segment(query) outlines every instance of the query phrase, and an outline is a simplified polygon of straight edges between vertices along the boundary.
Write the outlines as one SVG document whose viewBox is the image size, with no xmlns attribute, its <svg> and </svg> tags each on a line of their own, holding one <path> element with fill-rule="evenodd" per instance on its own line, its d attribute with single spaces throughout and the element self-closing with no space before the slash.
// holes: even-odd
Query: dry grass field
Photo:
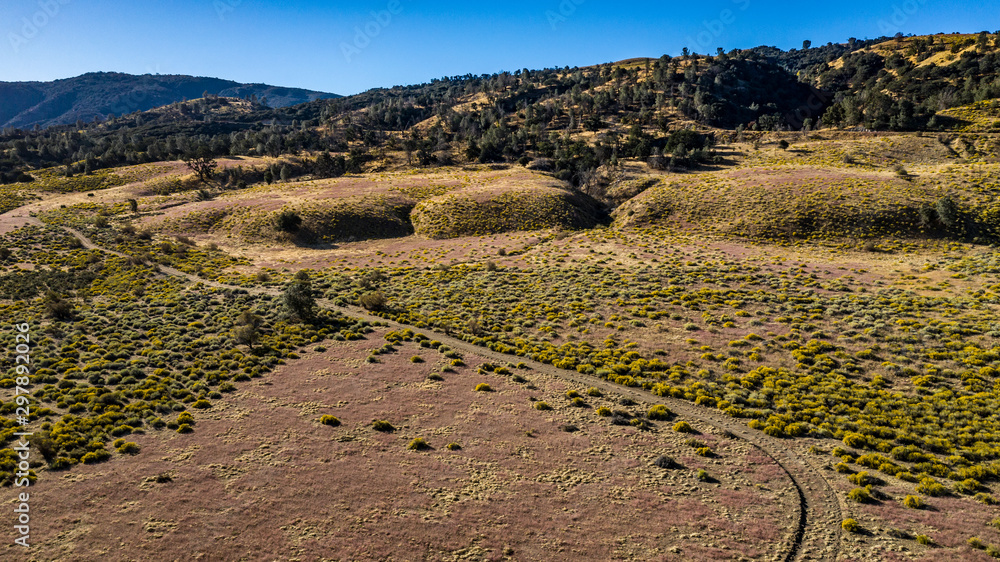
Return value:
<svg viewBox="0 0 1000 562">
<path fill-rule="evenodd" d="M 630 162 L 604 174 L 607 200 L 623 202 L 606 216 L 597 199 L 522 165 L 392 169 L 328 179 L 258 182 L 245 188 L 199 185 L 181 163 L 126 167 L 86 180 L 49 174 L 35 188 L 13 187 L 0 222 L 0 285 L 6 315 L 30 323 L 36 360 L 30 383 L 34 443 L 32 555 L 36 560 L 257 560 L 789 560 L 987 560 L 1000 551 L 995 508 L 999 467 L 1000 269 L 991 242 L 998 226 L 996 140 L 822 132 L 818 135 L 780 134 L 731 147 L 731 164 L 681 174 Z M 2 429 L 9 438 L 17 428 L 13 402 L 4 402 Z M 0 478 L 13 482 L 14 452 L 4 450 Z M 270 165 L 266 158 L 221 161 L 224 168 Z M 295 303 L 303 291 L 318 299 L 308 313 Z M 11 364 L 0 385 L 13 393 L 17 374 Z"/>
</svg>

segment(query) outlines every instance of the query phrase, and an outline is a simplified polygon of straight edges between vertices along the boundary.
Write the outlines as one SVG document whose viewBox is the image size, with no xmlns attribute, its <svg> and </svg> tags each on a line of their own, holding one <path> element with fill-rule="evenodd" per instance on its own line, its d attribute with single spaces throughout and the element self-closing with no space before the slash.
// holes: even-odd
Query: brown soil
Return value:
<svg viewBox="0 0 1000 562">
<path fill-rule="evenodd" d="M 655 559 L 670 560 L 773 559 L 792 534 L 798 500 L 784 471 L 749 443 L 708 433 L 698 436 L 719 455 L 713 458 L 698 457 L 665 422 L 651 433 L 613 425 L 592 410 L 618 397 L 588 398 L 589 408 L 572 408 L 563 395 L 568 383 L 539 373 L 526 373 L 535 390 L 499 375 L 477 375 L 471 367 L 444 374 L 444 382 L 426 381 L 440 354 L 411 344 L 373 366 L 360 361 L 380 338 L 374 333 L 371 341 L 334 344 L 325 353 L 313 353 L 247 385 L 207 413 L 199 413 L 195 434 L 157 433 L 129 437 L 141 445 L 142 453 L 97 465 L 76 466 L 68 473 L 44 472 L 31 490 L 33 560 L 288 560 L 430 560 Z M 685 467 L 666 471 L 651 464 L 662 453 L 675 459 Z M 398 430 L 380 434 L 369 427 L 373 419 L 388 419 Z M 413 437 L 424 437 L 433 449 L 419 453 L 405 448 Z M 557 408 L 546 413 L 533 408 L 529 397 L 544 399 Z M 343 425 L 328 428 L 317 421 L 322 414 L 335 414 Z M 695 474 L 704 467 L 717 481 L 700 483 Z M 473 392 L 479 382 L 488 382 L 496 392 Z M 483 360 L 466 354 L 465 361 L 474 368 Z M 409 356 L 423 355 L 428 363 L 410 363 Z M 569 423 L 579 426 L 577 433 L 559 429 Z M 450 441 L 462 444 L 460 451 L 444 448 Z M 172 481 L 157 484 L 156 475 L 167 474 Z"/>
</svg>

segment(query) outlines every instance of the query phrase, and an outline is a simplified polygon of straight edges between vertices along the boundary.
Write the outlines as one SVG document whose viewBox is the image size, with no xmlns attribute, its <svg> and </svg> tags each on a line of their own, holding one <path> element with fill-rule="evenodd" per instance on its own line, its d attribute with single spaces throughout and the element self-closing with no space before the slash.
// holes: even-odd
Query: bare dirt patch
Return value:
<svg viewBox="0 0 1000 562">
<path fill-rule="evenodd" d="M 748 443 L 707 433 L 701 436 L 717 455 L 702 457 L 664 422 L 650 432 L 614 425 L 594 414 L 599 405 L 628 410 L 612 396 L 587 399 L 587 407 L 572 407 L 565 397 L 567 383 L 532 372 L 523 373 L 530 383 L 474 371 L 482 359 L 466 356 L 469 367 L 442 373 L 444 381 L 427 381 L 429 372 L 440 372 L 443 358 L 435 351 L 410 344 L 370 365 L 362 361 L 379 336 L 372 333 L 372 340 L 335 344 L 326 353 L 312 353 L 248 385 L 198 418 L 195 434 L 156 432 L 132 437 L 143 447 L 138 456 L 75 467 L 71 473 L 43 472 L 31 495 L 38 514 L 33 520 L 33 551 L 37 559 L 92 559 L 109 556 L 135 560 L 284 558 L 476 560 L 577 558 L 582 559 L 769 559 L 792 532 L 790 520 L 797 501 L 785 473 Z M 683 467 L 667 470 L 652 465 L 659 455 L 670 455 Z M 385 434 L 370 427 L 372 419 L 387 419 L 397 430 Z M 406 444 L 418 436 L 428 441 L 429 451 L 409 451 Z M 323 413 L 338 416 L 342 425 L 330 428 L 317 422 Z M 548 401 L 555 410 L 537 411 L 529 398 Z M 480 382 L 491 384 L 494 392 L 474 392 Z M 697 478 L 701 468 L 712 477 L 705 483 Z M 420 354 L 426 362 L 414 363 L 408 358 Z"/>
</svg>

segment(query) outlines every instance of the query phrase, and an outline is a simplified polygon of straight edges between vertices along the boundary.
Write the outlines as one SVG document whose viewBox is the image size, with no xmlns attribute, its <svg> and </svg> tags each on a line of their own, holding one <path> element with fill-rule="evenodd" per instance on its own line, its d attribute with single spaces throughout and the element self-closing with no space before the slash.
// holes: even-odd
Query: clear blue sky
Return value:
<svg viewBox="0 0 1000 562">
<path fill-rule="evenodd" d="M 542 0 L 535 2 L 423 2 L 416 0 L 307 1 L 280 3 L 261 0 L 173 0 L 169 2 L 114 2 L 99 0 L 4 0 L 0 6 L 0 81 L 51 80 L 96 71 L 200 75 L 349 94 L 376 87 L 424 82 L 441 76 L 558 66 L 580 66 L 637 57 L 679 53 L 683 47 L 704 53 L 768 44 L 787 49 L 800 46 L 805 38 L 817 44 L 896 33 L 976 32 L 1000 30 L 1000 0 L 961 2 L 925 0 L 810 2 L 776 2 L 760 0 L 718 0 L 674 2 L 609 2 L 598 0 Z"/>
</svg>

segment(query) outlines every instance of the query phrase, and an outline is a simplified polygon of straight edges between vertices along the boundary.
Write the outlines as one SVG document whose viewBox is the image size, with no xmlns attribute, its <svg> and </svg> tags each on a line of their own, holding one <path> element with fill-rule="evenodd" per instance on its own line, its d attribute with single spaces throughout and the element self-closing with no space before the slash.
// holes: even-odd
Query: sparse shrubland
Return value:
<svg viewBox="0 0 1000 562">
<path fill-rule="evenodd" d="M 0 239 L 0 307 L 37 327 L 28 426 L 38 429 L 39 472 L 146 455 L 147 443 L 130 435 L 202 432 L 201 416 L 220 416 L 244 383 L 309 354 L 357 343 L 373 328 L 330 311 L 328 304 L 353 305 L 404 326 L 384 330 L 385 342 L 364 346 L 360 369 L 388 369 L 394 360 L 416 374 L 422 391 L 440 392 L 452 385 L 480 405 L 519 393 L 518 415 L 550 424 L 530 437 L 579 439 L 593 428 L 671 439 L 692 469 L 683 476 L 702 491 L 729 477 L 712 467 L 734 451 L 706 420 L 675 421 L 676 399 L 728 418 L 767 443 L 805 451 L 842 485 L 841 499 L 873 535 L 886 527 L 868 523 L 901 506 L 927 526 L 889 536 L 944 550 L 956 541 L 935 528 L 954 506 L 975 513 L 995 505 L 1000 475 L 1000 320 L 1000 262 L 990 247 L 1000 234 L 995 103 L 963 98 L 992 92 L 977 73 L 961 91 L 925 104 L 907 84 L 878 73 L 881 64 L 922 74 L 934 86 L 953 70 L 924 69 L 944 42 L 900 38 L 900 48 L 862 41 L 873 50 L 831 45 L 818 52 L 663 59 L 644 64 L 547 71 L 487 88 L 485 78 L 460 79 L 477 95 L 489 90 L 496 103 L 448 112 L 439 91 L 390 120 L 381 106 L 330 101 L 297 132 L 276 124 L 272 132 L 241 131 L 227 137 L 226 153 L 247 155 L 247 169 L 219 168 L 199 195 L 188 177 L 147 166 L 111 170 L 112 163 L 130 156 L 109 145 L 102 157 L 41 169 L 48 132 L 1 144 L 12 155 L 0 179 L 0 210 L 14 209 L 30 200 L 29 187 L 45 195 L 114 189 L 130 181 L 143 182 L 135 191 L 45 209 L 37 215 L 46 225 L 12 230 Z M 827 125 L 934 128 L 934 136 L 783 128 L 782 116 L 737 98 L 728 80 L 760 71 L 777 92 L 797 96 L 800 84 L 767 57 L 777 57 L 816 83 L 833 85 L 857 104 L 830 103 Z M 356 431 L 393 444 L 399 454 L 430 448 L 404 416 L 390 411 L 370 414 L 326 435 Z M 0 481 L 10 486 L 16 466 L 14 405 L 8 401 L 0 412 Z M 572 389 L 554 391 L 530 372 L 529 359 L 573 375 Z M 664 84 L 694 84 L 708 67 L 719 77 L 700 92 L 656 102 Z M 438 452 L 407 457 L 463 459 L 481 444 L 440 431 L 450 443 Z M 642 461 L 670 479 L 678 463 L 658 452 Z M 892 89 L 890 116 L 873 101 L 870 79 Z M 165 267 L 243 288 L 219 288 L 166 275 Z M 123 257 L 85 248 L 62 227 L 72 227 Z M 505 357 L 463 357 L 451 336 Z M 600 107 L 612 86 L 630 94 L 614 112 Z M 605 392 L 611 383 L 651 397 L 643 404 Z M 17 367 L 7 358 L 0 388 L 17 387 Z M 271 142 L 288 138 L 303 154 L 283 158 Z M 339 418 L 310 409 L 309 422 L 340 428 Z M 955 60 L 984 61 L 975 47 L 961 43 Z M 875 72 L 859 84 L 838 67 Z M 249 244 L 251 260 L 218 249 Z M 842 531 L 869 534 L 857 520 L 847 518 Z M 729 130 L 704 127 L 752 121 L 755 126 Z M 306 255 L 309 271 L 296 275 L 292 262 Z M 969 547 L 992 553 L 997 547 L 969 539 Z M 176 157 L 156 140 L 146 148 Z M 827 68 L 825 55 L 848 58 Z M 608 210 L 614 220 L 609 229 L 599 223 Z M 396 130 L 412 118 L 420 129 Z"/>
<path fill-rule="evenodd" d="M 51 228 L 27 227 L 5 235 L 5 243 L 16 248 L 21 261 L 66 272 L 64 276 L 41 276 L 51 294 L 44 296 L 23 295 L 23 285 L 10 277 L 0 290 L 10 307 L 34 327 L 36 364 L 30 378 L 35 391 L 31 399 L 31 423 L 50 423 L 47 461 L 52 468 L 68 470 L 73 464 L 107 461 L 109 437 L 168 428 L 184 434 L 195 430 L 195 417 L 183 410 L 210 408 L 225 386 L 265 374 L 299 347 L 344 330 L 357 329 L 325 315 L 317 326 L 295 328 L 280 319 L 273 298 L 212 289 L 194 292 L 184 291 L 186 283 L 176 278 L 158 278 L 152 266 L 129 264 L 127 260 L 71 245 L 64 231 Z M 235 319 L 248 308 L 259 312 L 257 344 L 251 353 L 240 347 L 231 330 Z M 143 454 L 134 442 L 122 442 L 114 447 L 123 455 Z M 0 481 L 11 484 L 13 463 L 9 458 L 0 469 Z M 0 417 L 8 444 L 16 423 Z M 15 381 L 4 376 L 1 385 Z M 14 365 L 5 369 L 13 377 Z M 198 349 L 197 355 L 191 353 L 192 344 Z M 22 274 L 8 272 L 0 277 Z"/>
</svg>

